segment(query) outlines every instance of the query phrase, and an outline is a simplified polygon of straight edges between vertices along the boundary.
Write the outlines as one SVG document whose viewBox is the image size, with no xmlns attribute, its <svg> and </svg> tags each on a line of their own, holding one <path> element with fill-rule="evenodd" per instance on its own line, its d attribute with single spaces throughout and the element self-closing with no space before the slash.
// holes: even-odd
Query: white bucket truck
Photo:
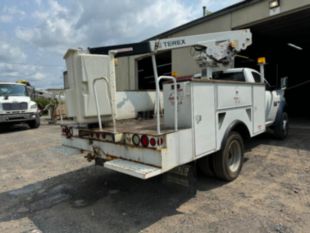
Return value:
<svg viewBox="0 0 310 233">
<path fill-rule="evenodd" d="M 264 75 L 252 69 L 246 68 L 233 68 L 236 53 L 246 49 L 252 42 L 252 36 L 250 30 L 240 30 L 158 40 L 148 42 L 146 48 L 142 53 L 148 52 L 152 58 L 156 87 L 156 91 L 116 91 L 115 63 L 115 56 L 133 54 L 137 46 L 115 47 L 105 55 L 92 54 L 87 51 L 69 49 L 65 55 L 68 72 L 65 77 L 66 91 L 65 93 L 68 107 L 68 116 L 75 118 L 76 124 L 62 125 L 63 145 L 67 147 L 75 148 L 88 153 L 86 157 L 89 161 L 93 160 L 107 168 L 143 179 L 147 179 L 161 174 L 178 167 L 198 160 L 199 166 L 204 173 L 209 173 L 211 169 L 218 178 L 228 181 L 235 179 L 239 174 L 242 167 L 244 151 L 244 140 L 266 132 L 267 128 L 272 128 L 278 137 L 285 138 L 288 130 L 288 119 L 283 107 L 285 103 L 283 90 L 266 91 Z M 161 51 L 175 49 L 188 46 L 193 47 L 197 52 L 196 60 L 201 68 L 201 73 L 186 81 L 180 81 L 176 78 L 171 76 L 157 76 L 156 53 Z M 155 111 L 154 118 L 148 119 L 137 118 L 139 112 Z M 166 80 L 162 91 L 159 84 L 161 80 Z"/>
<path fill-rule="evenodd" d="M 40 118 L 37 105 L 31 98 L 34 94 L 34 88 L 30 86 L 23 83 L 4 82 L 0 82 L 0 124 L 11 124 L 24 123 L 28 124 L 30 128 L 38 128 L 40 125 Z"/>
</svg>

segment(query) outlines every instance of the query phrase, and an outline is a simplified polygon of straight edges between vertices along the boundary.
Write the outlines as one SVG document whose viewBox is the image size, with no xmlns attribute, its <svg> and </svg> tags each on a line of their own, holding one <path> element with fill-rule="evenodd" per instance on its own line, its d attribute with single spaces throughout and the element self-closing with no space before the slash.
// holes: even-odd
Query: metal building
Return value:
<svg viewBox="0 0 310 233">
<path fill-rule="evenodd" d="M 289 79 L 289 88 L 287 91 L 288 106 L 290 115 L 301 116 L 310 116 L 310 109 L 298 106 L 299 102 L 307 100 L 307 91 L 310 90 L 310 78 L 308 72 L 308 68 L 310 45 L 310 0 L 246 0 L 211 14 L 207 15 L 183 25 L 172 29 L 148 39 L 157 39 L 222 31 L 238 29 L 250 28 L 253 34 L 253 45 L 241 57 L 236 59 L 236 66 L 246 66 L 254 68 L 258 68 L 256 64 L 256 59 L 261 56 L 265 56 L 267 60 L 266 73 L 266 77 L 272 86 L 279 85 L 281 77 L 287 76 Z M 118 90 L 151 89 L 154 84 L 150 58 L 141 56 L 119 57 L 116 69 L 118 81 Z M 180 76 L 190 76 L 200 71 L 192 56 L 192 52 L 190 48 L 186 48 L 163 53 L 157 55 L 158 70 L 160 74 L 168 74 L 174 71 Z"/>
</svg>

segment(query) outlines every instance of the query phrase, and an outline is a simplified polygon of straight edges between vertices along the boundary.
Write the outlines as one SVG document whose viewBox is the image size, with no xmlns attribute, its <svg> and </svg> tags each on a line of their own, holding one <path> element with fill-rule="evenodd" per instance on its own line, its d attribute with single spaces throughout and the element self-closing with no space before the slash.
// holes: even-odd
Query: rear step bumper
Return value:
<svg viewBox="0 0 310 233">
<path fill-rule="evenodd" d="M 114 159 L 116 160 L 109 161 L 104 163 L 104 167 L 105 167 L 112 170 L 136 177 L 142 179 L 147 179 L 153 177 L 162 173 L 162 169 L 152 166 L 134 162 L 126 160 L 120 159 Z"/>
</svg>

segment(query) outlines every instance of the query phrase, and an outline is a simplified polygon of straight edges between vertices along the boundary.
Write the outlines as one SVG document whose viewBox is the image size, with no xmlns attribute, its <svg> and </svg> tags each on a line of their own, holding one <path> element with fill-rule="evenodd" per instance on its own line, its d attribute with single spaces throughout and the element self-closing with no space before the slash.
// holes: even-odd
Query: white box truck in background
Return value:
<svg viewBox="0 0 310 233">
<path fill-rule="evenodd" d="M 244 150 L 244 140 L 266 132 L 267 128 L 272 128 L 279 138 L 285 138 L 288 131 L 288 120 L 285 111 L 284 89 L 267 91 L 263 74 L 248 68 L 233 68 L 235 55 L 242 50 L 246 49 L 252 42 L 252 36 L 250 30 L 240 30 L 158 40 L 149 42 L 147 51 L 152 58 L 156 89 L 155 91 L 120 92 L 116 91 L 115 63 L 115 56 L 134 52 L 133 48 L 120 46 L 111 50 L 105 55 L 91 54 L 87 51 L 69 49 L 65 56 L 68 71 L 65 77 L 66 97 L 68 108 L 68 114 L 75 119 L 75 124 L 62 125 L 63 145 L 68 147 L 75 148 L 88 153 L 86 157 L 89 161 L 93 160 L 107 168 L 143 179 L 147 179 L 169 171 L 175 168 L 198 160 L 199 166 L 203 172 L 209 173 L 211 168 L 218 178 L 228 181 L 235 179 L 242 169 Z M 156 52 L 192 46 L 197 52 L 195 59 L 201 69 L 201 73 L 186 81 L 179 82 L 174 76 L 162 76 L 158 77 L 156 65 Z M 154 110 L 154 118 L 146 119 L 137 118 L 139 113 Z M 159 85 L 161 80 L 168 80 L 163 85 L 162 92 Z"/>
<path fill-rule="evenodd" d="M 38 128 L 40 125 L 40 118 L 37 104 L 31 98 L 35 93 L 34 88 L 30 86 L 26 85 L 22 83 L 4 82 L 0 82 L 0 124 L 11 124 L 24 123 L 28 124 L 30 128 Z"/>
</svg>

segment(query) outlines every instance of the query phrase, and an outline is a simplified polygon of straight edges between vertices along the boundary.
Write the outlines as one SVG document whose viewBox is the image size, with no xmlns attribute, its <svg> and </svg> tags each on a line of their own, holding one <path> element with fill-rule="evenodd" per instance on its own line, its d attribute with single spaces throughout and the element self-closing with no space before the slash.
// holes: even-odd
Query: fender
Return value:
<svg viewBox="0 0 310 233">
<path fill-rule="evenodd" d="M 239 120 L 235 120 L 228 126 L 223 137 L 221 144 L 221 150 L 224 146 L 224 142 L 225 143 L 228 136 L 231 131 L 235 131 L 238 132 L 243 139 L 247 139 L 251 137 L 250 131 L 245 123 Z M 238 130 L 235 130 L 236 129 Z"/>
<path fill-rule="evenodd" d="M 279 124 L 283 124 L 281 123 L 282 121 L 282 115 L 284 111 L 285 113 L 286 105 L 286 100 L 283 98 L 281 98 L 280 103 L 280 105 L 278 109 L 275 121 L 272 126 L 275 126 Z"/>
</svg>

